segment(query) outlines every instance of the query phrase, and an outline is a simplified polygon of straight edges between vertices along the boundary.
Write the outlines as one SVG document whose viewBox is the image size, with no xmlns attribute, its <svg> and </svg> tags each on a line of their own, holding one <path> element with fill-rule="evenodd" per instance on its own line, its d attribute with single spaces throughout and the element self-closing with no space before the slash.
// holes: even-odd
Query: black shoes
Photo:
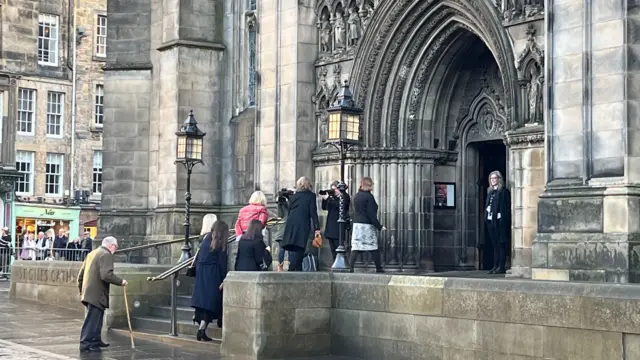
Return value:
<svg viewBox="0 0 640 360">
<path fill-rule="evenodd" d="M 494 267 L 487 273 L 490 274 L 506 274 L 506 269 L 498 267 Z"/>
<path fill-rule="evenodd" d="M 105 343 L 101 341 L 99 345 L 97 345 L 101 348 L 106 348 L 110 346 L 110 344 L 106 343 Z"/>
<path fill-rule="evenodd" d="M 92 346 L 88 347 L 80 346 L 80 352 L 100 352 L 101 350 L 101 348 L 100 347 Z"/>
<path fill-rule="evenodd" d="M 486 273 L 490 274 L 493 274 L 497 271 L 495 270 L 499 270 L 498 269 L 497 265 L 496 267 L 494 267 Z"/>
<path fill-rule="evenodd" d="M 213 340 L 206 335 L 206 331 L 202 329 L 199 329 L 197 332 L 196 339 L 197 337 L 197 341 L 203 341 L 208 342 Z"/>
</svg>

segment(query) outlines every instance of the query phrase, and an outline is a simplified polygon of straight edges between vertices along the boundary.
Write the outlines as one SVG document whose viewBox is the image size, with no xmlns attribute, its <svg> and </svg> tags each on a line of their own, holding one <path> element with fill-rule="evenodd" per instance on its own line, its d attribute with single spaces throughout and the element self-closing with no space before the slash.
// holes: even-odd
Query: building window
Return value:
<svg viewBox="0 0 640 360">
<path fill-rule="evenodd" d="M 101 57 L 106 57 L 107 33 L 107 16 L 100 15 L 97 17 L 96 36 L 96 56 Z"/>
<path fill-rule="evenodd" d="M 101 194 L 102 190 L 102 151 L 95 151 L 93 156 L 92 187 L 92 192 L 95 194 Z"/>
<path fill-rule="evenodd" d="M 4 131 L 2 130 L 3 126 L 4 108 L 4 101 L 3 103 L 4 96 L 4 92 L 0 92 L 0 143 L 2 143 L 5 135 Z M 1 16 L 1 11 L 0 13 Z M 1 6 L 0 9 L 1 10 Z M 0 25 L 1 27 L 1 23 Z"/>
<path fill-rule="evenodd" d="M 38 42 L 38 60 L 39 64 L 45 65 L 58 66 L 58 37 L 59 33 L 58 28 L 58 16 L 45 14 L 40 14 L 39 17 Z"/>
<path fill-rule="evenodd" d="M 18 134 L 27 135 L 34 135 L 35 102 L 36 98 L 36 91 L 32 89 L 28 89 L 20 88 L 18 91 L 18 117 L 17 130 Z"/>
<path fill-rule="evenodd" d="M 47 121 L 46 134 L 50 136 L 57 137 L 62 137 L 63 112 L 64 106 L 64 94 L 56 92 L 48 92 L 47 109 Z"/>
<path fill-rule="evenodd" d="M 257 0 L 248 0 L 248 4 L 249 10 L 256 10 L 257 8 Z"/>
<path fill-rule="evenodd" d="M 249 51 L 248 74 L 248 106 L 256 106 L 256 41 L 256 30 L 254 26 L 249 29 Z"/>
<path fill-rule="evenodd" d="M 16 151 L 16 169 L 22 175 L 17 180 L 15 184 L 15 190 L 17 194 L 22 195 L 33 195 L 34 165 L 34 152 L 22 151 Z"/>
<path fill-rule="evenodd" d="M 102 84 L 97 84 L 95 91 L 95 125 L 100 127 L 103 125 L 104 115 L 104 88 Z"/>
<path fill-rule="evenodd" d="M 60 154 L 47 153 L 46 158 L 46 170 L 45 191 L 45 195 L 61 196 L 63 188 L 63 177 L 64 155 Z"/>
</svg>

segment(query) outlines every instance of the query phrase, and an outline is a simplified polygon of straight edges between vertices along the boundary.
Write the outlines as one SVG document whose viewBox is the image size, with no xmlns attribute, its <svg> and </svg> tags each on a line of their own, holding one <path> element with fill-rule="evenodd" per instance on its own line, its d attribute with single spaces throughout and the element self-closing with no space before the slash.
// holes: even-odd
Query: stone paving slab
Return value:
<svg viewBox="0 0 640 360">
<path fill-rule="evenodd" d="M 11 300 L 8 295 L 8 282 L 0 280 L 0 360 L 71 360 L 76 359 L 91 360 L 230 360 L 221 355 L 217 344 L 205 345 L 201 343 L 196 348 L 190 344 L 170 344 L 143 339 L 135 339 L 135 349 L 131 350 L 129 337 L 115 332 L 105 332 L 103 340 L 110 343 L 110 347 L 100 353 L 79 353 L 79 336 L 82 323 L 82 314 L 65 309 L 38 304 L 23 299 Z M 287 358 L 287 360 L 356 360 L 348 358 L 328 356 L 302 359 Z"/>
</svg>

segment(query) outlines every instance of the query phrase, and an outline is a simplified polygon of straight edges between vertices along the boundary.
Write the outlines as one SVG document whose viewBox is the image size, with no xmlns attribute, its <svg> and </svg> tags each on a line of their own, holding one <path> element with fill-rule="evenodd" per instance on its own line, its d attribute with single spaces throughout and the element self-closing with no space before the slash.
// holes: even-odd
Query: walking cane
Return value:
<svg viewBox="0 0 640 360">
<path fill-rule="evenodd" d="M 125 305 L 126 313 L 128 322 L 131 345 L 132 349 L 135 349 L 135 346 L 133 336 L 131 323 L 129 311 L 127 296 L 126 290 L 126 286 L 124 286 L 123 289 Z"/>
</svg>

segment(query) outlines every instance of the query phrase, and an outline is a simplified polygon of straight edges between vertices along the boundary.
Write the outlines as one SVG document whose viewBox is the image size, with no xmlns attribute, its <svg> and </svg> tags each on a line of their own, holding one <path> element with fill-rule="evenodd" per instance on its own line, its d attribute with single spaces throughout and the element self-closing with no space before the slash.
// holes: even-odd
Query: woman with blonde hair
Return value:
<svg viewBox="0 0 640 360">
<path fill-rule="evenodd" d="M 235 226 L 236 236 L 238 240 L 247 230 L 249 225 L 252 220 L 257 220 L 261 222 L 264 230 L 264 228 L 268 219 L 267 202 L 266 197 L 262 191 L 255 191 L 251 196 L 249 200 L 249 204 L 245 206 L 239 211 L 237 220 Z"/>
<path fill-rule="evenodd" d="M 506 261 L 507 251 L 510 247 L 511 219 L 511 202 L 509 190 L 504 185 L 503 175 L 498 171 L 492 171 L 489 176 L 489 184 L 485 206 L 485 226 L 493 252 L 493 257 L 494 267 L 487 273 L 492 274 L 502 274 L 506 273 Z M 483 237 L 481 237 L 479 246 L 485 246 Z"/>
<path fill-rule="evenodd" d="M 372 193 L 374 183 L 370 177 L 364 177 L 360 183 L 358 193 L 353 197 L 354 209 L 353 225 L 351 243 L 351 252 L 349 260 L 349 267 L 353 273 L 355 263 L 360 254 L 369 252 L 372 256 L 376 267 L 376 272 L 380 273 L 384 272 L 381 265 L 381 258 L 378 246 L 378 236 L 377 231 L 385 229 L 380 223 L 377 216 L 378 206 L 376 201 Z"/>
<path fill-rule="evenodd" d="M 286 221 L 285 228 L 281 245 L 287 252 L 294 253 L 293 258 L 289 265 L 289 271 L 302 271 L 302 265 L 306 249 L 313 229 L 316 235 L 320 233 L 320 228 L 316 200 L 316 196 L 312 189 L 311 181 L 307 177 L 302 177 L 296 181 L 296 193 L 291 197 L 288 216 Z"/>
</svg>

